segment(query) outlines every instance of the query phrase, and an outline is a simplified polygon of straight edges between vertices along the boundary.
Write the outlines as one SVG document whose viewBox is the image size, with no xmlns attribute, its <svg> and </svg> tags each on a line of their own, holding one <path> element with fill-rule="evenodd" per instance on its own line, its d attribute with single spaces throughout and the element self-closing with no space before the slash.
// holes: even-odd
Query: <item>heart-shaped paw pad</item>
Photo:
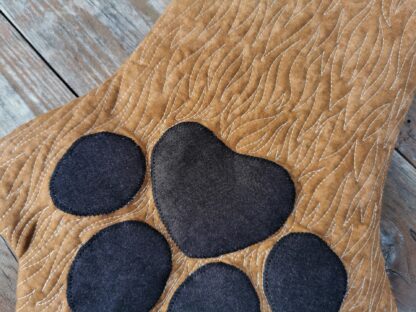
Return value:
<svg viewBox="0 0 416 312">
<path fill-rule="evenodd" d="M 185 122 L 170 128 L 161 138 L 153 150 L 151 171 L 152 171 L 153 192 L 157 208 L 174 241 L 187 256 L 199 258 L 212 257 L 239 250 L 261 241 L 278 231 L 293 210 L 295 198 L 295 188 L 290 176 L 284 168 L 273 162 L 263 159 L 239 154 L 233 151 L 224 144 L 208 129 L 197 123 Z"/>
</svg>

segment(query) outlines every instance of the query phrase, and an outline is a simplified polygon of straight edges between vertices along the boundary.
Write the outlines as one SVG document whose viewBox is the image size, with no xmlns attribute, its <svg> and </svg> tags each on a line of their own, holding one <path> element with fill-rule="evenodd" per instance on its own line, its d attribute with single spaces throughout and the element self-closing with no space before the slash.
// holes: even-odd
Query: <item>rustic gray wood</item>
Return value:
<svg viewBox="0 0 416 312">
<path fill-rule="evenodd" d="M 84 94 L 110 76 L 129 55 L 148 32 L 169 1 L 165 0 L 155 0 L 151 1 L 139 0 L 105 0 L 76 1 L 58 0 L 22 0 L 16 1 L 0 0 L 0 9 L 16 26 L 35 48 L 78 95 Z"/>
<path fill-rule="evenodd" d="M 410 163 L 416 168 L 416 97 L 415 97 L 408 113 L 401 128 L 400 134 L 397 143 L 397 148 Z"/>
<path fill-rule="evenodd" d="M 17 270 L 18 268 L 17 261 L 5 242 L 1 236 L 0 239 L 0 311 L 5 312 L 10 312 L 14 311 L 15 303 L 15 294 L 17 275 Z"/>
<path fill-rule="evenodd" d="M 29 119 L 66 102 L 73 98 L 75 94 L 83 94 L 103 81 L 116 70 L 144 37 L 170 0 L 41 0 L 0 0 L 0 9 L 11 22 L 0 17 L 0 137 Z M 382 223 L 382 242 L 386 260 L 386 265 L 401 312 L 416 311 L 416 218 L 416 107 L 414 103 L 403 125 L 386 183 Z M 13 311 L 14 300 L 13 279 L 16 271 L 16 260 L 0 239 L 0 311 Z M 11 23 L 21 32 L 24 38 L 12 28 Z"/>
<path fill-rule="evenodd" d="M 383 204 L 381 228 L 381 239 L 383 248 L 383 252 L 386 260 L 386 266 L 395 296 L 397 300 L 400 312 L 412 312 L 416 311 L 416 205 L 416 169 L 401 156 L 396 151 L 393 156 L 386 183 Z"/>
<path fill-rule="evenodd" d="M 75 97 L 56 76 L 7 21 L 4 17 L 0 15 L 0 107 L 0 136 L 3 136 L 18 126 L 38 115 L 67 102 Z"/>
</svg>

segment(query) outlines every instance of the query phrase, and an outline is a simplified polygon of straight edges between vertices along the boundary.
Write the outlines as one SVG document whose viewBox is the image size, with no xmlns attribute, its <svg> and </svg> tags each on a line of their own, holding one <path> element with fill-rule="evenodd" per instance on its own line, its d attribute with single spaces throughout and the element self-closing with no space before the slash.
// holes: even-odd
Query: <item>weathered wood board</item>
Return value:
<svg viewBox="0 0 416 312">
<path fill-rule="evenodd" d="M 403 155 L 406 159 L 408 161 L 416 168 L 416 97 L 415 97 L 401 129 L 398 141 L 397 142 L 397 148 Z"/>
<path fill-rule="evenodd" d="M 148 32 L 167 4 L 168 0 L 148 1 L 127 0 L 119 1 L 115 0 L 101 1 L 97 0 L 87 1 L 43 0 L 44 1 L 30 0 L 20 1 L 0 0 L 0 9 L 28 40 L 33 46 L 78 95 L 82 95 L 109 77 L 130 54 Z"/>
<path fill-rule="evenodd" d="M 74 98 L 74 96 L 56 76 L 53 72 L 19 34 L 8 22 L 4 17 L 0 15 L 0 100 L 0 136 L 3 136 L 21 124 L 33 118 L 33 117 L 65 103 Z"/>
<path fill-rule="evenodd" d="M 10 312 L 14 311 L 15 303 L 15 294 L 17 274 L 18 264 L 17 266 L 17 261 L 5 242 L 1 236 L 0 239 L 0 312 Z"/>
<path fill-rule="evenodd" d="M 383 252 L 386 260 L 386 267 L 399 307 L 399 312 L 412 312 L 416 311 L 416 205 L 416 169 L 401 156 L 394 152 L 384 191 L 381 227 Z"/>
</svg>

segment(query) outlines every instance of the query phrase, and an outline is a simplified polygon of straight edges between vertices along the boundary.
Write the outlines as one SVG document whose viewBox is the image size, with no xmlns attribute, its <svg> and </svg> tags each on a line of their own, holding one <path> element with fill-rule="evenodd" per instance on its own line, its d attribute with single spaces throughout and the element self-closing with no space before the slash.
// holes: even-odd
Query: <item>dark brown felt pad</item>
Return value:
<svg viewBox="0 0 416 312">
<path fill-rule="evenodd" d="M 145 223 L 133 221 L 128 221 L 115 224 L 99 232 L 88 241 L 78 252 L 68 275 L 67 300 L 72 312 L 147 312 L 153 307 L 161 295 L 171 271 L 171 252 L 168 244 L 162 235 Z"/>
<path fill-rule="evenodd" d="M 118 134 L 107 132 L 101 132 L 81 137 L 75 141 L 58 163 L 53 173 L 50 183 L 50 194 L 56 207 L 68 213 L 81 216 L 93 215 L 109 213 L 122 207 L 128 203 L 139 190 L 143 181 L 145 173 L 145 159 L 140 148 L 132 139 Z"/>
<path fill-rule="evenodd" d="M 211 263 L 201 267 L 186 279 L 183 284 L 179 286 L 169 305 L 168 312 L 192 312 L 196 311 L 201 312 L 260 312 L 260 306 L 258 298 L 254 288 L 246 274 L 233 266 L 222 263 Z"/>
<path fill-rule="evenodd" d="M 273 312 L 278 312 L 282 311 L 287 312 L 335 312 L 339 311 L 347 289 L 347 274 L 343 264 L 336 254 L 329 248 L 327 244 L 316 235 L 309 233 L 293 233 L 287 235 L 277 242 L 271 251 L 266 262 L 264 274 L 264 287 L 265 293 Z"/>
<path fill-rule="evenodd" d="M 295 188 L 288 172 L 277 164 L 267 160 L 235 153 L 220 141 L 211 131 L 200 124 L 192 122 L 185 122 L 177 125 L 166 131 L 153 149 L 151 169 L 153 192 L 157 208 L 174 241 L 187 256 L 199 258 L 212 257 L 238 250 L 266 239 L 280 228 L 293 210 L 295 198 Z"/>
</svg>

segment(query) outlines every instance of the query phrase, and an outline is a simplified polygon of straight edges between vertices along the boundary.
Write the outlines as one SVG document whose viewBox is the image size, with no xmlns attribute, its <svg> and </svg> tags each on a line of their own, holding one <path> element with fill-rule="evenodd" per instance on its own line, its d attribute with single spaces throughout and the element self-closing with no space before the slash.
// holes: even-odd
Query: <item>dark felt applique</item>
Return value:
<svg viewBox="0 0 416 312">
<path fill-rule="evenodd" d="M 139 146 L 130 138 L 113 133 L 103 132 L 81 137 L 71 146 L 58 163 L 53 173 L 50 183 L 50 193 L 55 206 L 65 212 L 76 215 L 85 216 L 110 213 L 126 205 L 140 189 L 145 173 L 145 158 Z"/>
<path fill-rule="evenodd" d="M 142 222 L 129 221 L 113 225 L 99 232 L 80 248 L 72 265 L 68 276 L 67 299 L 72 312 L 112 312 L 116 311 L 131 312 L 147 312 L 154 306 L 162 293 L 171 270 L 171 252 L 168 244 L 162 235 L 154 229 Z"/>
<path fill-rule="evenodd" d="M 198 123 L 186 122 L 169 128 L 153 149 L 151 173 L 153 193 L 157 209 L 172 238 L 182 251 L 189 257 L 208 258 L 239 250 L 264 240 L 281 228 L 294 208 L 296 188 L 288 172 L 276 163 L 260 158 L 238 154 L 227 147 L 208 129 Z M 94 311 L 149 311 L 159 300 L 171 271 L 171 251 L 164 237 L 144 222 L 128 221 L 111 226 L 94 235 L 78 252 L 68 275 L 67 300 L 73 312 Z M 59 209 L 75 215 L 93 215 L 112 212 L 128 203 L 139 190 L 145 176 L 145 158 L 136 143 L 129 138 L 113 133 L 103 132 L 85 136 L 76 141 L 58 163 L 52 176 L 50 187 L 52 199 Z M 323 241 L 313 234 L 288 234 L 274 246 L 267 259 L 264 274 L 264 289 L 272 310 L 290 312 L 338 311 L 346 291 L 347 275 L 342 262 Z M 168 312 L 223 312 L 260 312 L 259 298 L 247 275 L 235 267 L 220 262 L 205 265 L 190 275 L 174 294 L 168 308 Z"/>
<path fill-rule="evenodd" d="M 259 300 L 254 288 L 247 275 L 240 270 L 230 265 L 218 262 L 205 265 L 200 268 L 188 277 L 182 285 L 178 288 L 169 305 L 168 312 L 192 312 L 196 311 L 201 312 L 260 312 L 260 307 Z"/>
<path fill-rule="evenodd" d="M 187 256 L 199 258 L 213 257 L 242 249 L 265 239 L 280 229 L 294 208 L 295 196 L 295 187 L 288 172 L 276 163 L 260 158 L 243 155 L 234 152 L 224 144 L 208 129 L 198 123 L 186 122 L 170 128 L 161 138 L 153 150 L 151 167 L 153 192 L 157 208 L 174 241 Z"/>
<path fill-rule="evenodd" d="M 344 265 L 338 257 L 322 239 L 315 235 L 310 233 L 293 233 L 287 235 L 277 242 L 271 251 L 267 259 L 264 274 L 264 287 L 266 296 L 273 311 L 298 312 L 334 312 L 339 311 L 347 289 L 347 274 Z"/>
</svg>

